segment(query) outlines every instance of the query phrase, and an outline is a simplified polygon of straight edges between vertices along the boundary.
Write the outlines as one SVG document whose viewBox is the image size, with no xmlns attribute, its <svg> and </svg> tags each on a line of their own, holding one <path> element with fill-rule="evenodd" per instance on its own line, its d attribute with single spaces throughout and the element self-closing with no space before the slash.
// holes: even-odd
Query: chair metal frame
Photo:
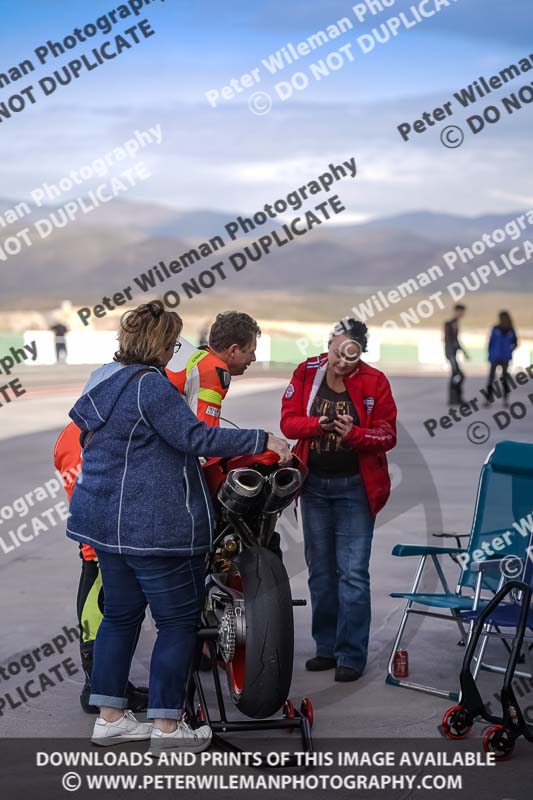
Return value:
<svg viewBox="0 0 533 800">
<path fill-rule="evenodd" d="M 509 667 L 487 663 L 483 659 L 490 638 L 497 638 L 504 642 L 508 640 L 513 643 L 516 637 L 516 633 L 507 633 L 491 622 L 487 622 L 483 626 L 479 636 L 480 644 L 478 653 L 473 656 L 474 668 L 471 673 L 475 682 L 481 668 L 490 672 L 506 675 Z M 533 588 L 533 531 L 529 538 L 529 545 L 525 549 L 526 554 L 522 574 L 515 580 Z M 533 659 L 529 643 L 533 643 L 533 633 L 529 636 L 526 631 L 522 638 L 526 646 L 523 652 L 529 662 L 530 671 L 517 670 L 514 663 L 513 676 L 533 679 Z M 474 571 L 479 570 L 480 573 L 486 571 L 488 567 L 498 563 L 503 563 L 504 559 L 489 562 L 476 562 L 472 565 Z M 509 582 L 502 576 L 501 589 Z M 478 615 L 471 621 L 472 627 L 477 622 Z M 511 654 L 512 645 L 507 648 Z M 477 608 L 471 611 L 476 612 Z"/>
<path fill-rule="evenodd" d="M 451 591 L 439 558 L 447 554 L 459 565 L 457 555 L 467 553 L 472 554 L 479 546 L 476 524 L 485 498 L 485 478 L 498 444 L 486 458 L 480 474 L 470 534 L 444 533 L 432 534 L 438 538 L 455 538 L 457 547 L 442 547 L 422 545 L 396 545 L 392 552 L 394 556 L 405 557 L 420 555 L 420 559 L 410 592 L 404 593 L 392 593 L 392 597 L 403 597 L 407 600 L 393 645 L 388 663 L 386 680 L 388 684 L 412 689 L 452 700 L 459 700 L 459 692 L 447 690 L 415 682 L 394 676 L 394 657 L 401 644 L 409 618 L 414 615 L 452 621 L 457 625 L 461 635 L 461 644 L 469 644 L 475 622 L 467 612 L 476 612 L 500 590 L 506 578 L 502 573 L 497 581 L 492 577 L 487 581 L 487 574 L 490 568 L 499 567 L 503 559 L 499 557 L 488 558 L 481 562 L 470 559 L 467 568 L 462 568 L 455 592 Z M 432 562 L 445 597 L 458 599 L 456 607 L 443 605 L 449 610 L 449 614 L 427 610 L 431 605 L 415 598 L 418 593 L 420 599 L 425 595 L 417 591 L 423 577 L 428 559 Z M 491 636 L 499 638 L 510 653 L 510 646 L 507 640 L 511 637 L 496 626 L 484 626 L 488 629 L 483 633 L 480 649 L 474 660 L 474 679 L 481 668 L 498 673 L 505 673 L 506 668 L 495 664 L 489 664 L 483 661 L 488 641 Z M 529 540 L 529 547 L 524 546 L 520 553 L 528 560 L 533 540 L 533 531 Z M 504 529 L 483 533 L 492 538 L 504 533 Z M 517 671 L 516 676 L 533 677 L 533 668 L 531 673 Z M 460 547 L 460 539 L 469 539 L 468 547 Z M 523 445 L 530 448 L 533 455 L 533 445 Z M 502 442 L 501 446 L 516 443 Z"/>
</svg>

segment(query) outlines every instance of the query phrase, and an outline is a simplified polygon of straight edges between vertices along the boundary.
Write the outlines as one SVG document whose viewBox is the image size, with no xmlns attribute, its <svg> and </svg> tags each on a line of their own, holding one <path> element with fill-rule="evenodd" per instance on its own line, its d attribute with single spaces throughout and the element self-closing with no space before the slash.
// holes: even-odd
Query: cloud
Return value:
<svg viewBox="0 0 533 800">
<path fill-rule="evenodd" d="M 448 150 L 440 144 L 440 125 L 403 143 L 395 127 L 402 122 L 416 120 L 424 110 L 438 107 L 450 96 L 445 93 L 348 106 L 344 104 L 304 103 L 289 102 L 264 117 L 253 116 L 245 105 L 231 106 L 216 111 L 202 105 L 148 106 L 131 110 L 120 118 L 87 112 L 80 120 L 83 124 L 72 126 L 68 140 L 59 138 L 64 122 L 59 114 L 47 110 L 39 125 L 45 134 L 39 152 L 32 149 L 34 126 L 18 128 L 17 135 L 5 139 L 3 168 L 3 194 L 19 197 L 45 180 L 56 181 L 70 169 L 76 169 L 127 139 L 135 129 L 162 124 L 163 145 L 146 149 L 141 156 L 154 176 L 130 196 L 187 210 L 198 208 L 252 212 L 312 179 L 325 170 L 330 162 L 338 163 L 354 155 L 359 169 L 356 181 L 344 180 L 335 187 L 351 215 L 379 217 L 418 209 L 473 215 L 513 210 L 530 197 L 531 156 L 528 107 L 489 127 L 476 137 L 468 132 L 462 149 Z M 453 120 L 462 126 L 469 112 L 463 109 Z"/>
</svg>

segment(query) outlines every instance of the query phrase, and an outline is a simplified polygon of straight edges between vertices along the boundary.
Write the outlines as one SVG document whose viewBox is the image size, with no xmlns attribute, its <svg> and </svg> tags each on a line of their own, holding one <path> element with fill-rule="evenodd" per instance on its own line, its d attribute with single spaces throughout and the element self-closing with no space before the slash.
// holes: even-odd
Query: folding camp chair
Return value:
<svg viewBox="0 0 533 800">
<path fill-rule="evenodd" d="M 409 616 L 416 615 L 454 621 L 464 639 L 469 639 L 474 623 L 468 612 L 480 610 L 502 585 L 504 578 L 501 568 L 501 559 L 516 556 L 524 563 L 532 542 L 533 520 L 533 444 L 505 441 L 497 444 L 487 458 L 481 471 L 472 525 L 471 534 L 433 534 L 438 537 L 450 537 L 456 540 L 456 546 L 443 546 L 398 544 L 391 553 L 398 557 L 421 556 L 410 592 L 391 593 L 391 597 L 407 600 L 388 664 L 387 683 L 457 700 L 459 693 L 398 678 L 394 674 L 394 655 L 400 647 Z M 418 591 L 428 559 L 434 566 L 442 592 L 432 593 Z M 440 558 L 447 555 L 462 566 L 455 592 L 450 590 Z M 483 663 L 483 667 L 501 671 L 505 668 Z M 461 549 L 460 542 L 462 538 L 469 539 L 467 546 Z M 476 663 L 476 675 L 481 665 L 482 652 Z M 497 634 L 500 629 L 494 625 Z"/>
</svg>

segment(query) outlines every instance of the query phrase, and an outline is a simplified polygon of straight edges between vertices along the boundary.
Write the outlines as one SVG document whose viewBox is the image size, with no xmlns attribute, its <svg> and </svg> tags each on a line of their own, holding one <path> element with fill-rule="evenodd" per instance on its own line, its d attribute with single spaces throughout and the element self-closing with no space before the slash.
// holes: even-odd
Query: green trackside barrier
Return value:
<svg viewBox="0 0 533 800">
<path fill-rule="evenodd" d="M 418 345 L 414 344 L 413 345 L 393 344 L 382 343 L 380 349 L 380 363 L 385 364 L 411 364 L 418 365 L 419 361 L 418 352 Z"/>
<path fill-rule="evenodd" d="M 306 356 L 297 345 L 297 340 L 293 337 L 272 336 L 271 341 L 271 349 L 270 362 L 297 364 L 303 361 L 309 356 L 318 354 L 319 350 L 309 352 Z"/>
<path fill-rule="evenodd" d="M 297 340 L 293 337 L 272 336 L 271 341 L 271 354 L 270 359 L 271 363 L 284 364 L 297 364 L 303 361 L 307 358 L 319 354 L 320 348 L 309 349 L 308 353 L 304 354 L 297 345 Z M 419 363 L 418 356 L 418 347 L 416 344 L 408 345 L 383 344 L 383 342 L 380 347 L 380 357 L 379 362 L 382 364 L 411 364 L 416 365 Z"/>
<path fill-rule="evenodd" d="M 24 338 L 22 334 L 13 333 L 0 331 L 0 357 L 8 352 L 11 347 L 22 348 L 24 343 Z"/>
</svg>

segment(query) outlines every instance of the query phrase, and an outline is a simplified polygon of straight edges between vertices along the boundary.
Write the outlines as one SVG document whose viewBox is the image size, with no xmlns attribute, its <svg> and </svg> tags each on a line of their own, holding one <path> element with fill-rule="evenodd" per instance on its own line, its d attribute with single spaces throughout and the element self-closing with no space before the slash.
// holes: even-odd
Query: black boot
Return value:
<svg viewBox="0 0 533 800">
<path fill-rule="evenodd" d="M 80 703 L 84 711 L 89 714 L 99 714 L 99 707 L 89 704 L 89 699 L 91 692 L 91 676 L 93 659 L 94 643 L 93 641 L 80 644 L 80 653 L 82 666 L 85 676 L 85 682 L 80 695 Z M 128 709 L 135 713 L 141 713 L 146 711 L 148 706 L 148 687 L 137 687 L 128 681 L 126 692 L 126 698 L 128 702 Z"/>
<path fill-rule="evenodd" d="M 89 714 L 99 714 L 99 708 L 90 704 L 89 699 L 91 691 L 91 675 L 93 659 L 94 643 L 92 640 L 91 642 L 84 642 L 80 644 L 80 654 L 82 667 L 85 677 L 85 681 L 80 696 L 80 703 L 84 711 Z"/>
<path fill-rule="evenodd" d="M 86 678 L 82 691 L 80 695 L 80 703 L 84 711 L 88 714 L 99 714 L 99 708 L 89 703 L 89 699 L 91 691 L 90 683 Z"/>
<path fill-rule="evenodd" d="M 129 680 L 128 682 L 126 693 L 126 698 L 128 702 L 128 709 L 135 713 L 139 713 L 146 712 L 148 707 L 148 687 L 134 686 Z"/>
<path fill-rule="evenodd" d="M 146 712 L 148 707 L 148 687 L 137 687 L 128 682 L 126 693 L 126 698 L 128 702 L 128 709 L 135 713 L 139 713 Z M 80 702 L 84 711 L 89 714 L 99 714 L 99 708 L 89 703 L 89 699 L 91 692 L 91 687 L 90 682 L 87 677 L 80 696 Z"/>
</svg>

